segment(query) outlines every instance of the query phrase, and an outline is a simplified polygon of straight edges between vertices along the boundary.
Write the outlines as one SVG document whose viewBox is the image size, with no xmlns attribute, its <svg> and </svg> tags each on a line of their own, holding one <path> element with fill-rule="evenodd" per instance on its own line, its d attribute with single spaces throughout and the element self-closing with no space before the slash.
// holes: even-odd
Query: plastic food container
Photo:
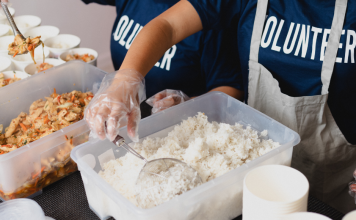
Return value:
<svg viewBox="0 0 356 220">
<path fill-rule="evenodd" d="M 261 165 L 278 164 L 290 166 L 294 146 L 300 142 L 300 136 L 295 132 L 265 115 L 237 100 L 221 92 L 212 92 L 204 95 L 158 113 L 142 120 L 139 125 L 139 137 L 143 138 L 163 130 L 167 130 L 166 134 L 159 134 L 165 136 L 168 132 L 169 128 L 190 117 L 194 116 L 199 112 L 203 112 L 208 116 L 208 120 L 233 124 L 238 123 L 248 125 L 260 132 L 267 129 L 269 138 L 279 142 L 281 146 L 258 158 L 221 176 L 154 208 L 148 209 L 140 209 L 134 205 L 102 179 L 98 174 L 104 163 L 110 160 L 124 156 L 127 152 L 117 147 L 108 141 L 99 141 L 95 143 L 85 143 L 75 148 L 71 154 L 72 159 L 77 162 L 84 184 L 90 208 L 103 220 L 111 216 L 118 220 L 150 220 L 183 219 L 225 220 L 234 218 L 242 214 L 242 196 L 244 176 L 251 170 Z M 120 129 L 120 134 L 129 142 L 125 127 Z"/>
<path fill-rule="evenodd" d="M 0 204 L 0 219 L 15 220 L 45 220 L 46 218 L 44 213 L 42 209 L 35 201 L 28 199 L 16 199 L 14 200 L 5 202 Z"/>
<path fill-rule="evenodd" d="M 70 160 L 69 153 L 66 149 L 69 147 L 76 146 L 87 141 L 89 128 L 87 127 L 86 122 L 82 120 L 63 129 L 24 146 L 7 154 L 0 155 L 0 200 L 6 200 L 27 197 L 33 197 L 42 192 L 42 188 L 56 181 L 77 170 L 75 163 Z M 102 80 L 106 73 L 99 69 L 83 62 L 77 61 L 52 68 L 44 72 L 42 72 L 0 89 L 0 123 L 7 127 L 10 123 L 12 119 L 17 117 L 20 112 L 28 112 L 31 104 L 36 100 L 41 99 L 52 94 L 55 87 L 58 94 L 69 92 L 76 90 L 84 92 L 89 91 L 96 93 Z M 64 136 L 70 137 L 73 136 L 73 143 L 71 146 Z M 49 162 L 51 165 L 51 169 L 43 169 Z"/>
</svg>

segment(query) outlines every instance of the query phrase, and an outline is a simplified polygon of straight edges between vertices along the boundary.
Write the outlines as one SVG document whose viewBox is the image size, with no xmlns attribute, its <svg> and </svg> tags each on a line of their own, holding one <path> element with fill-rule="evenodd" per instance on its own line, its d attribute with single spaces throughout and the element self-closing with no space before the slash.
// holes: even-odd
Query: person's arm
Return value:
<svg viewBox="0 0 356 220">
<path fill-rule="evenodd" d="M 185 0 L 182 0 L 147 24 L 139 33 L 133 42 L 125 57 L 120 69 L 133 69 L 140 72 L 144 77 L 148 72 L 170 47 L 191 35 L 203 29 L 202 23 L 197 12 L 191 4 L 191 3 Z"/>
<path fill-rule="evenodd" d="M 116 4 L 115 0 L 82 0 L 85 4 L 96 3 L 102 5 L 108 5 L 115 6 Z"/>
<path fill-rule="evenodd" d="M 244 92 L 241 90 L 228 86 L 221 86 L 216 88 L 215 88 L 209 91 L 210 92 L 214 91 L 218 91 L 226 93 L 226 94 L 231 96 L 241 101 L 245 100 L 244 99 Z"/>
</svg>

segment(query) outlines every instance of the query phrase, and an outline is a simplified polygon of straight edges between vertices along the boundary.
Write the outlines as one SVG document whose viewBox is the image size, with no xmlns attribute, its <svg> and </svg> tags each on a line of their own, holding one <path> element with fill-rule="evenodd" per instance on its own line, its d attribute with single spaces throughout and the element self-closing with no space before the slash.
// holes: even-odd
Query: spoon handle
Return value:
<svg viewBox="0 0 356 220">
<path fill-rule="evenodd" d="M 124 148 L 129 152 L 140 159 L 145 161 L 147 164 L 147 160 L 142 156 L 138 153 L 132 148 L 128 145 L 126 144 L 124 138 L 118 135 L 117 135 L 113 142 L 113 143 L 119 147 L 123 147 Z"/>
<path fill-rule="evenodd" d="M 19 34 L 24 41 L 25 39 L 25 38 L 22 34 L 17 27 L 17 26 L 14 21 L 12 16 L 11 15 L 11 14 L 8 9 L 7 4 L 8 3 L 4 3 L 0 1 L 1 7 L 2 7 L 5 14 L 9 22 L 15 36 Z"/>
</svg>

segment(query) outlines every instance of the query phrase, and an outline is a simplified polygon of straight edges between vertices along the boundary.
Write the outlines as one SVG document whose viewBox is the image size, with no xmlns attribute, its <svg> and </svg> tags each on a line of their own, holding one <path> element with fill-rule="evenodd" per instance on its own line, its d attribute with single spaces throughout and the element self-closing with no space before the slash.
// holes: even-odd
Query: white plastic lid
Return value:
<svg viewBox="0 0 356 220">
<path fill-rule="evenodd" d="M 5 202 L 0 204 L 0 215 L 1 219 L 12 220 L 45 220 L 45 216 L 43 211 L 41 207 L 34 201 L 30 199 L 13 199 L 15 200 L 7 201 Z"/>
</svg>

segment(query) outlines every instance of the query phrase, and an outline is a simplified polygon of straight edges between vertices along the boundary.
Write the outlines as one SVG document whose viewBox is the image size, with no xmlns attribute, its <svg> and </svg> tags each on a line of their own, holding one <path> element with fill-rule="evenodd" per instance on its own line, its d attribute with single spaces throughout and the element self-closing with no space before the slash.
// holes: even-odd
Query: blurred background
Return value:
<svg viewBox="0 0 356 220">
<path fill-rule="evenodd" d="M 110 38 L 112 27 L 116 17 L 116 11 L 114 6 L 104 6 L 96 4 L 85 5 L 81 0 L 8 0 L 12 7 L 16 9 L 15 16 L 26 15 L 34 15 L 40 17 L 42 21 L 41 25 L 52 25 L 58 27 L 60 30 L 60 34 L 72 34 L 81 38 L 81 47 L 86 47 L 94 49 L 99 53 L 98 61 L 98 68 L 102 69 L 107 72 L 113 72 L 114 68 L 112 64 L 110 52 Z"/>
</svg>

